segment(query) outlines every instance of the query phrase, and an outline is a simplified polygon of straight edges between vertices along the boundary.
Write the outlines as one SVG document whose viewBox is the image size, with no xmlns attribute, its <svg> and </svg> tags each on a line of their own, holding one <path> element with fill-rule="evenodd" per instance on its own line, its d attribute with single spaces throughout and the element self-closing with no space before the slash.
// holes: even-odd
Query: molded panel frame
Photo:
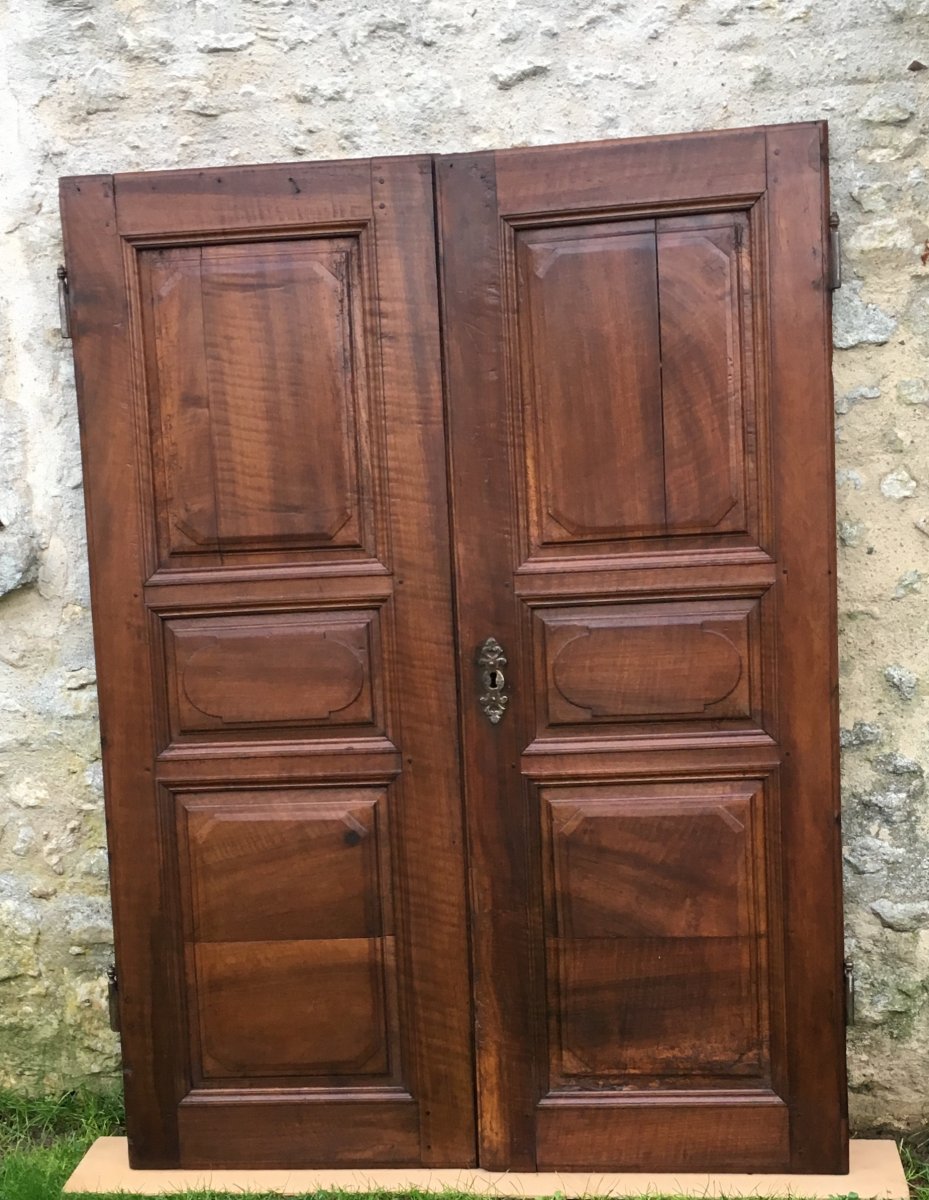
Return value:
<svg viewBox="0 0 929 1200">
<path fill-rule="evenodd" d="M 245 229 L 221 230 L 214 216 L 195 236 L 163 232 L 120 234 L 123 265 L 129 296 L 134 353 L 132 361 L 139 461 L 152 503 L 146 507 L 147 576 L 179 577 L 183 572 L 216 577 L 262 567 L 305 574 L 390 568 L 386 497 L 381 486 L 386 453 L 383 368 L 378 351 L 382 341 L 376 297 L 379 289 L 371 219 L 304 222 L 284 228 L 258 224 Z M 353 359 L 350 373 L 358 536 L 343 544 L 320 544 L 318 540 L 283 541 L 279 546 L 244 545 L 172 551 L 166 502 L 171 493 L 162 443 L 156 365 L 144 351 L 152 331 L 144 261 L 145 251 L 170 249 L 276 245 L 293 242 L 343 242 L 349 238 L 358 248 L 349 256 L 350 304 L 349 334 Z"/>
<path fill-rule="evenodd" d="M 517 497 L 518 572 L 551 571 L 563 566 L 606 569 L 618 564 L 660 564 L 767 560 L 773 549 L 770 387 L 767 358 L 767 206 L 764 192 L 753 192 L 733 200 L 710 195 L 704 200 L 605 206 L 597 211 L 557 207 L 543 214 L 506 212 L 500 216 L 500 247 L 504 296 L 504 352 L 509 423 L 513 433 L 509 462 Z M 648 223 L 673 232 L 695 220 L 705 219 L 709 228 L 729 217 L 743 229 L 750 268 L 742 261 L 740 307 L 743 311 L 742 370 L 743 492 L 745 503 L 745 530 L 665 533 L 658 529 L 634 535 L 599 538 L 592 534 L 555 541 L 545 539 L 539 480 L 540 447 L 529 397 L 531 373 L 530 341 L 519 301 L 519 245 L 522 234 L 538 230 L 556 237 L 573 228 L 590 228 L 592 237 L 600 227 L 627 224 L 633 229 Z"/>
<path fill-rule="evenodd" d="M 242 783 L 218 788 L 174 787 L 169 794 L 176 811 L 180 898 L 186 969 L 186 1002 L 192 1071 L 188 1096 L 231 1090 L 242 1097 L 272 1091 L 283 1098 L 288 1090 L 318 1093 L 329 1097 L 361 1088 L 372 1094 L 410 1095 L 403 1082 L 403 1062 L 411 1050 L 402 1046 L 401 992 L 410 982 L 410 974 L 401 968 L 402 956 L 396 953 L 396 942 L 405 940 L 394 916 L 390 785 L 369 784 L 336 785 L 318 782 L 259 787 Z M 263 1071 L 227 1072 L 204 1066 L 208 1055 L 203 1022 L 209 1019 L 209 1002 L 202 998 L 205 986 L 198 954 L 197 897 L 202 881 L 197 878 L 189 823 L 193 814 L 207 813 L 232 820 L 252 814 L 260 822 L 264 809 L 268 819 L 286 819 L 289 809 L 294 817 L 329 819 L 351 811 L 352 807 L 369 806 L 373 817 L 370 834 L 375 840 L 368 855 L 371 880 L 379 898 L 378 935 L 371 931 L 367 940 L 384 944 L 378 952 L 372 944 L 369 968 L 379 976 L 371 981 L 371 999 L 380 1005 L 386 1069 L 366 1071 L 362 1062 L 349 1072 Z M 291 1012 L 293 1023 L 300 1022 L 300 1009 Z M 327 939 L 309 939 L 326 948 Z M 346 842 L 355 832 L 347 826 Z"/>
<path fill-rule="evenodd" d="M 760 1089 L 771 1093 L 774 1079 L 783 1077 L 783 1064 L 771 1060 L 781 1049 L 782 1004 L 770 963 L 769 938 L 778 950 L 781 907 L 776 871 L 772 885 L 769 861 L 778 842 L 777 785 L 773 777 L 723 777 L 711 773 L 664 777 L 656 773 L 646 778 L 599 779 L 566 783 L 556 779 L 534 785 L 542 828 L 542 868 L 549 1030 L 549 1099 L 588 1092 L 591 1103 L 609 1100 L 610 1095 L 640 1091 L 652 1097 L 705 1090 Z M 744 889 L 737 901 L 742 911 L 728 918 L 745 929 L 750 965 L 744 981 L 752 996 L 745 1018 L 757 1056 L 736 1064 L 730 1072 L 708 1069 L 688 1071 L 642 1068 L 602 1072 L 585 1071 L 566 1049 L 564 1026 L 566 997 L 562 942 L 594 937 L 585 922 L 579 933 L 559 896 L 568 883 L 568 838 L 580 822 L 606 818 L 686 818 L 691 811 L 706 819 L 715 813 L 728 826 L 744 825 Z M 620 936 L 615 919 L 599 940 L 623 942 L 648 940 L 642 932 Z M 700 896 L 688 897 L 696 910 L 687 918 L 677 909 L 680 925 L 700 926 Z M 580 866 L 604 873 L 607 866 L 581 850 Z M 729 815 L 729 805 L 743 809 L 748 822 Z M 636 905 L 639 921 L 647 925 L 647 908 Z M 627 870 L 634 873 L 635 850 L 630 846 Z M 626 887 L 613 872 L 611 886 Z M 726 919 L 726 910 L 718 905 L 717 919 Z M 664 894 L 656 879 L 659 899 Z"/>
<path fill-rule="evenodd" d="M 155 653 L 156 671 L 164 680 L 168 727 L 160 749 L 164 753 L 195 747 L 214 748 L 224 743 L 319 743 L 317 750 L 332 748 L 327 744 L 357 738 L 389 739 L 388 731 L 395 723 L 387 708 L 384 636 L 383 624 L 391 625 L 391 605 L 389 601 L 369 606 L 325 609 L 320 606 L 294 606 L 239 610 L 218 607 L 161 611 L 155 647 L 163 647 L 161 658 Z M 185 728 L 182 717 L 184 680 L 178 656 L 178 636 L 201 627 L 204 636 L 221 637 L 224 632 L 253 631 L 302 628 L 311 636 L 333 637 L 356 660 L 362 676 L 347 706 L 354 714 L 351 720 L 339 720 L 339 711 L 311 720 L 297 716 L 287 720 L 263 719 L 258 712 L 253 722 L 242 719 L 227 722 L 206 718 L 198 725 Z M 363 631 L 363 647 L 347 645 L 337 639 L 340 627 Z M 312 687 L 312 677 L 307 677 L 306 687 Z"/>
</svg>

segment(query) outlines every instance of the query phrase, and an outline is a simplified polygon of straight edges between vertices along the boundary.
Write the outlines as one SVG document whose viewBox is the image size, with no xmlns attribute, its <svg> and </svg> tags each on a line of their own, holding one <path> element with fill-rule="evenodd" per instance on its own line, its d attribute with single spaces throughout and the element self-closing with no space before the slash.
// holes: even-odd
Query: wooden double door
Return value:
<svg viewBox="0 0 929 1200">
<path fill-rule="evenodd" d="M 136 1166 L 469 1165 L 501 1169 L 846 1169 L 836 770 L 834 579 L 825 127 L 809 125 L 478 154 L 70 178 L 61 181 L 70 302 L 81 414 L 130 1148 Z"/>
</svg>

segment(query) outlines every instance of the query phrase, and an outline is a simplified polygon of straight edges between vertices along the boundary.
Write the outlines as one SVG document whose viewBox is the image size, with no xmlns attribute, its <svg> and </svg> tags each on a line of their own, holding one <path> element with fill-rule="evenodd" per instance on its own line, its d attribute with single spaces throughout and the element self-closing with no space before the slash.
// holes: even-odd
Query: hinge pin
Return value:
<svg viewBox="0 0 929 1200">
<path fill-rule="evenodd" d="M 59 265 L 57 269 L 60 333 L 62 338 L 71 338 L 69 312 L 69 292 L 68 273 L 65 266 Z"/>
<path fill-rule="evenodd" d="M 110 1029 L 114 1032 L 120 1032 L 120 1026 L 118 996 L 118 978 L 115 964 L 110 964 L 106 971 L 106 976 L 108 988 L 108 1004 Z"/>
<path fill-rule="evenodd" d="M 829 249 L 828 288 L 832 291 L 839 289 L 842 283 L 841 270 L 841 242 L 839 226 L 840 220 L 838 213 L 834 211 L 830 214 L 829 225 Z"/>
<path fill-rule="evenodd" d="M 854 965 L 851 959 L 846 959 L 843 964 L 844 972 L 845 1000 L 845 1017 L 846 1025 L 851 1027 L 855 1022 L 855 988 Z"/>
</svg>

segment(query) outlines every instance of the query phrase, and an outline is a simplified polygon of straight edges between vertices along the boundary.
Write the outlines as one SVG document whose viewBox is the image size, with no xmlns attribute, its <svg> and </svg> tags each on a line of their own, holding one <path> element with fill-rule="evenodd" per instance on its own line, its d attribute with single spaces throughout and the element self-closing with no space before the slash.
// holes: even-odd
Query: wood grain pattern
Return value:
<svg viewBox="0 0 929 1200">
<path fill-rule="evenodd" d="M 63 182 L 87 479 L 102 700 L 114 739 L 105 751 L 120 973 L 131 1159 L 134 1166 L 303 1162 L 469 1164 L 475 1160 L 466 920 L 459 788 L 431 173 L 429 159 L 163 173 Z"/>
<path fill-rule="evenodd" d="M 746 350 L 744 328 L 751 328 L 750 226 L 744 212 L 659 220 L 657 246 L 662 386 L 663 453 L 665 476 L 666 526 L 668 532 L 742 530 L 746 528 L 746 438 L 754 449 L 750 398 L 753 364 Z"/>
<path fill-rule="evenodd" d="M 332 1161 L 352 1162 L 360 1166 L 401 1166 L 417 1159 L 420 1153 L 418 1106 L 410 1096 L 360 1093 L 353 1101 L 353 1110 L 348 1120 L 346 1101 L 329 1093 L 294 1098 L 276 1093 L 233 1102 L 223 1095 L 206 1095 L 194 1092 L 182 1103 L 178 1115 L 181 1151 L 184 1161 L 195 1167 L 238 1166 L 258 1169 L 332 1165 Z"/>
<path fill-rule="evenodd" d="M 371 400 L 367 388 L 359 237 L 144 249 L 139 256 L 154 453 L 158 467 L 157 510 L 165 561 L 184 555 L 237 555 L 293 549 L 361 548 L 370 538 L 371 465 L 367 424 Z"/>
<path fill-rule="evenodd" d="M 514 416 L 514 429 L 522 429 L 525 478 L 516 479 L 526 496 L 529 563 L 595 553 L 642 552 L 641 544 L 711 546 L 725 533 L 747 546 L 762 540 L 760 515 L 766 478 L 757 461 L 764 442 L 755 407 L 755 358 L 752 233 L 747 212 L 731 211 L 662 217 L 656 220 L 581 221 L 582 213 L 570 212 L 547 225 L 539 217 L 516 219 L 508 227 L 512 301 L 509 354 L 523 412 Z"/>
<path fill-rule="evenodd" d="M 681 1086 L 688 1077 L 705 1087 L 748 1076 L 763 1078 L 767 1060 L 765 866 L 760 782 L 685 782 L 541 788 L 552 863 L 546 886 L 551 1045 L 550 1089 L 627 1087 L 631 1077 L 646 1076 L 660 1086 Z"/>
<path fill-rule="evenodd" d="M 631 532 L 664 531 L 665 520 L 656 248 L 653 222 L 631 222 L 519 232 L 516 243 L 519 276 L 518 313 L 526 328 L 521 337 L 526 391 L 528 469 L 538 521 L 534 539 L 539 544 L 605 539 Z"/>
<path fill-rule="evenodd" d="M 829 296 L 823 279 L 828 201 L 823 124 L 437 157 L 162 172 L 61 181 L 84 462 L 131 1159 L 134 1166 L 472 1165 L 498 1169 L 843 1170 L 847 1164 L 842 1018 Z M 504 646 L 509 704 L 498 725 L 481 713 L 476 651 L 490 635 Z"/>
<path fill-rule="evenodd" d="M 448 370 L 447 382 L 462 647 L 491 632 L 505 645 L 512 707 L 492 739 L 462 703 L 475 917 L 481 1156 L 491 1166 L 522 1165 L 526 1157 L 550 1169 L 682 1167 L 843 1169 L 838 988 L 833 761 L 812 747 L 835 675 L 826 635 L 814 655 L 807 640 L 832 604 L 826 489 L 831 465 L 827 397 L 819 390 L 803 421 L 786 418 L 782 386 L 798 406 L 804 353 L 824 362 L 830 338 L 822 300 L 825 178 L 817 125 L 777 130 L 508 151 L 440 160 L 437 169 Z M 583 937 L 564 933 L 575 900 L 555 863 L 543 807 L 525 804 L 530 782 L 542 790 L 614 788 L 616 836 L 581 844 L 573 877 Z M 650 834 L 635 836 L 623 801 L 647 780 L 670 788 L 681 812 L 651 815 Z M 799 1058 L 832 1061 L 817 1083 L 819 1144 L 796 1128 Z M 730 795 L 699 821 L 681 798 L 688 788 L 727 788 L 752 796 L 764 778 L 765 796 L 748 822 Z M 821 926 L 819 969 L 801 977 L 790 941 L 800 936 L 800 895 L 807 920 Z M 805 330 L 792 318 L 792 344 L 768 324 L 803 289 Z M 799 195 L 770 191 L 778 149 L 783 179 L 803 177 Z M 548 989 L 533 948 L 547 932 Z M 801 605 L 815 596 L 797 654 Z M 798 680 L 815 669 L 817 685 L 802 697 Z M 814 1047 L 804 1040 L 827 1022 L 832 1032 Z M 819 532 L 801 552 L 798 539 L 814 520 Z M 509 948 L 509 977 L 500 982 L 502 946 Z M 799 779 L 820 781 L 816 802 Z M 545 1009 L 549 1044 L 536 1032 Z"/>
<path fill-rule="evenodd" d="M 749 600 L 722 601 L 537 609 L 535 614 L 543 630 L 548 720 L 552 724 L 681 716 L 727 718 L 750 717 L 752 709 L 750 627 L 758 604 Z"/>
<path fill-rule="evenodd" d="M 187 793 L 178 795 L 180 836 L 186 848 L 189 869 L 191 936 L 195 942 L 207 942 L 373 938 L 391 932 L 389 880 L 380 879 L 379 857 L 388 847 L 386 796 L 383 788 L 325 788 L 312 789 Z"/>
<path fill-rule="evenodd" d="M 468 835 L 479 1156 L 483 1168 L 533 1170 L 536 1162 L 534 1104 L 541 1087 L 540 1071 L 545 1051 L 545 1000 L 537 985 L 544 976 L 542 927 L 529 899 L 538 885 L 537 830 L 518 773 L 519 749 L 527 740 L 519 727 L 527 712 L 512 682 L 526 678 L 510 581 L 515 554 L 516 520 L 510 470 L 511 427 L 506 402 L 506 375 L 500 336 L 504 313 L 500 274 L 500 227 L 492 153 L 435 161 L 442 277 L 450 483 L 454 535 L 459 687 L 465 806 Z M 475 702 L 476 653 L 490 634 L 504 646 L 514 710 L 497 725 L 490 725 Z"/>
<path fill-rule="evenodd" d="M 758 1172 L 774 1171 L 790 1152 L 789 1109 L 778 1096 L 732 1090 L 729 1094 L 650 1097 L 626 1096 L 595 1104 L 583 1097 L 546 1099 L 539 1103 L 540 1169 L 606 1169 L 607 1164 L 622 1161 L 633 1171 L 734 1171 L 747 1162 L 756 1163 Z M 572 1162 L 572 1168 L 561 1168 L 566 1159 Z"/>
<path fill-rule="evenodd" d="M 375 705 L 379 703 L 381 667 L 374 654 L 372 627 L 379 617 L 374 611 L 342 613 L 273 613 L 169 619 L 165 625 L 170 714 L 173 740 L 227 729 L 244 738 L 270 728 L 282 732 L 293 726 L 366 726 L 377 732 Z"/>
<path fill-rule="evenodd" d="M 250 1076 L 273 1077 L 280 1081 L 289 1076 L 383 1076 L 388 1070 L 388 1041 L 384 994 L 384 954 L 393 947 L 388 940 L 344 938 L 333 940 L 218 943 L 200 942 L 193 951 L 203 1076 L 239 1085 Z"/>
<path fill-rule="evenodd" d="M 834 452 L 831 357 L 831 295 L 826 286 L 825 253 L 828 245 L 827 130 L 822 124 L 772 128 L 766 134 L 771 213 L 769 247 L 772 388 L 778 399 L 774 420 L 776 518 L 781 569 L 777 616 L 779 654 L 778 705 L 783 735 L 783 838 L 790 852 L 784 857 L 788 1064 L 793 1112 L 790 1169 L 847 1171 L 847 1086 L 844 1049 L 843 949 L 838 750 L 838 667 L 837 660 L 834 513 Z"/>
<path fill-rule="evenodd" d="M 130 1159 L 148 1165 L 179 1164 L 177 1106 L 187 1089 L 184 1030 L 182 929 L 176 914 L 177 867 L 171 856 L 170 820 L 157 803 L 152 764 L 156 744 L 155 673 L 149 654 L 149 616 L 137 600 L 139 587 L 151 568 L 150 548 L 139 515 L 148 502 L 150 485 L 135 441 L 133 349 L 122 249 L 116 234 L 116 207 L 111 176 L 62 180 L 60 193 L 72 316 L 71 325 L 79 405 L 93 613 L 116 954 L 121 980 L 119 992 L 123 1071 Z"/>
</svg>

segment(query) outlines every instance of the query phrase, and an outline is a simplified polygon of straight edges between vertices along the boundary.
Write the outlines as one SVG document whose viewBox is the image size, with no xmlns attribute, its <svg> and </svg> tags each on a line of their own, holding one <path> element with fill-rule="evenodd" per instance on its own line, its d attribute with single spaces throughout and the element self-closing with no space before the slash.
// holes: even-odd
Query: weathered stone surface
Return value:
<svg viewBox="0 0 929 1200">
<path fill-rule="evenodd" d="M 879 726 L 863 721 L 856 721 L 850 730 L 845 728 L 840 729 L 840 746 L 844 749 L 848 749 L 880 743 L 883 737 L 883 732 Z"/>
<path fill-rule="evenodd" d="M 550 63 L 542 61 L 530 61 L 518 64 L 513 64 L 499 68 L 491 72 L 491 78 L 500 90 L 507 91 L 528 80 L 537 78 L 547 74 L 551 68 Z"/>
<path fill-rule="evenodd" d="M 897 328 L 897 321 L 893 316 L 885 312 L 875 304 L 863 302 L 860 296 L 860 285 L 850 281 L 835 295 L 833 332 L 835 348 L 848 349 L 862 345 L 881 345 L 886 343 Z"/>
<path fill-rule="evenodd" d="M 899 467 L 882 478 L 880 485 L 880 489 L 883 495 L 889 499 L 900 500 L 907 499 L 915 495 L 918 485 L 917 481 L 912 477 L 906 467 Z"/>
<path fill-rule="evenodd" d="M 897 396 L 905 405 L 924 405 L 929 404 L 929 381 L 923 378 L 901 380 L 897 385 Z"/>
<path fill-rule="evenodd" d="M 835 402 L 835 411 L 837 415 L 846 415 L 852 407 L 863 400 L 877 399 L 881 395 L 879 387 L 872 385 L 862 385 L 838 397 Z"/>
<path fill-rule="evenodd" d="M 900 576 L 893 593 L 893 599 L 901 599 L 913 593 L 921 593 L 923 584 L 927 578 L 926 574 L 915 569 L 910 569 Z"/>
<path fill-rule="evenodd" d="M 884 670 L 884 677 L 892 688 L 907 701 L 911 700 L 915 697 L 918 680 L 917 676 L 911 671 L 904 667 L 896 664 L 890 664 Z"/>
<path fill-rule="evenodd" d="M 929 703 L 920 684 L 929 671 L 926 623 L 929 450 L 929 266 L 921 261 L 929 231 L 929 73 L 906 70 L 929 46 L 929 0 L 699 0 L 658 5 L 646 0 L 474 0 L 390 0 L 340 6 L 264 0 L 104 4 L 91 0 L 10 0 L 0 7 L 0 533 L 0 879 L 0 1079 L 0 1083 L 55 1088 L 116 1071 L 116 1041 L 107 1028 L 103 974 L 109 956 L 105 848 L 76 417 L 69 345 L 60 339 L 54 281 L 61 250 L 55 188 L 58 175 L 558 142 L 829 117 L 833 203 L 842 218 L 845 284 L 835 297 L 835 391 L 842 432 L 837 445 L 843 794 L 848 942 L 858 975 L 858 1023 L 849 1033 L 853 1116 L 857 1126 L 929 1123 L 924 1065 L 929 1058 L 929 926 L 891 906 L 923 904 L 929 869 L 929 808 L 921 775 L 900 763 L 929 764 Z"/>
<path fill-rule="evenodd" d="M 871 911 L 875 913 L 887 928 L 900 932 L 911 932 L 929 926 L 929 900 L 914 902 L 898 902 L 887 899 L 881 899 L 871 904 Z"/>
</svg>

